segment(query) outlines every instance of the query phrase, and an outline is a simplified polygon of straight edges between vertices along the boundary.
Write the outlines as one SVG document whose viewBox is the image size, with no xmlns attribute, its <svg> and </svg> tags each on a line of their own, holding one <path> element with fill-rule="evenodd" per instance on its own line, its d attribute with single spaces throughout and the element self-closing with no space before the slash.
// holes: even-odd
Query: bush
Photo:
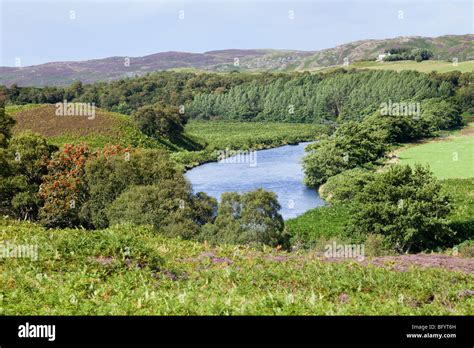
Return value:
<svg viewBox="0 0 474 348">
<path fill-rule="evenodd" d="M 146 150 L 123 148 L 116 146 L 109 146 L 98 152 L 95 157 L 88 161 L 85 167 L 85 178 L 89 192 L 89 198 L 87 202 L 83 207 L 81 211 L 81 218 L 95 228 L 105 228 L 109 225 L 106 209 L 117 197 L 129 187 L 135 185 L 158 185 L 162 182 L 167 182 L 174 181 L 174 188 L 176 191 L 183 190 L 186 185 L 184 177 L 181 173 L 176 170 L 167 153 L 163 150 Z"/>
<path fill-rule="evenodd" d="M 380 234 L 384 236 L 391 247 L 400 252 L 415 252 L 427 249 L 432 249 L 445 244 L 452 238 L 452 233 L 448 226 L 447 216 L 451 210 L 451 206 L 448 197 L 440 192 L 441 186 L 428 169 L 418 166 L 413 169 L 409 166 L 397 166 L 392 167 L 386 172 L 379 174 L 356 195 L 352 210 L 351 232 L 359 235 Z"/>
<path fill-rule="evenodd" d="M 159 104 L 153 105 L 146 105 L 137 110 L 133 115 L 134 122 L 143 133 L 151 137 L 157 137 L 161 136 L 169 138 L 176 138 L 183 133 L 186 121 L 178 111 L 178 108 L 170 106 L 166 106 Z"/>
<path fill-rule="evenodd" d="M 462 123 L 462 119 L 459 107 L 456 104 L 449 100 L 437 99 L 429 99 L 422 102 L 421 107 L 422 110 L 421 115 L 421 122 L 426 134 L 432 135 L 439 130 L 445 130 L 460 126 Z"/>
<path fill-rule="evenodd" d="M 463 242 L 457 246 L 457 249 L 460 255 L 464 257 L 474 257 L 474 241 L 472 238 L 471 240 L 467 240 Z"/>
<path fill-rule="evenodd" d="M 153 185 L 131 186 L 120 195 L 111 205 L 106 208 L 107 217 L 111 225 L 117 224 L 130 223 L 136 225 L 150 225 L 159 230 L 164 226 L 187 218 L 192 222 L 190 218 L 193 214 L 192 206 L 185 204 L 185 201 L 189 201 L 188 194 L 183 188 L 176 188 L 174 181 L 161 181 L 159 185 Z M 193 230 L 196 230 L 198 225 L 193 223 Z M 180 234 L 189 234 L 184 231 Z"/>
<path fill-rule="evenodd" d="M 369 182 L 373 180 L 375 173 L 362 168 L 355 168 L 343 172 L 337 175 L 330 177 L 326 183 L 320 188 L 320 196 L 326 201 L 333 203 L 343 203 L 352 201 L 357 193 Z"/>
<path fill-rule="evenodd" d="M 26 132 L 12 138 L 9 143 L 8 149 L 0 154 L 0 157 L 3 157 L 2 164 L 3 169 L 0 175 L 0 189 L 2 192 L 2 202 L 0 208 L 3 213 L 10 214 L 20 219 L 25 219 L 33 220 L 37 218 L 39 208 L 43 205 L 38 193 L 42 178 L 47 172 L 47 165 L 51 155 L 58 148 L 47 144 L 46 139 L 30 132 Z"/>
<path fill-rule="evenodd" d="M 4 95 L 0 93 L 0 148 L 6 148 L 8 144 L 9 139 L 10 139 L 12 134 L 11 132 L 13 127 L 15 123 L 15 121 L 10 115 L 6 114 L 5 109 L 5 97 Z"/>
<path fill-rule="evenodd" d="M 39 196 L 43 199 L 44 203 L 39 212 L 40 222 L 47 227 L 72 227 L 81 225 L 81 220 L 79 214 L 82 206 L 88 197 L 87 187 L 84 179 L 85 173 L 85 165 L 88 158 L 92 155 L 86 145 L 68 145 L 66 144 L 62 152 L 58 152 L 47 164 L 48 174 L 43 177 L 43 181 L 39 191 Z"/>
<path fill-rule="evenodd" d="M 305 181 L 310 186 L 318 186 L 326 182 L 329 178 L 346 170 L 376 162 L 386 149 L 385 143 L 387 139 L 387 135 L 385 131 L 377 127 L 366 124 L 350 121 L 341 125 L 331 137 L 311 145 L 306 148 L 309 153 L 304 159 L 303 165 L 305 173 Z"/>
<path fill-rule="evenodd" d="M 364 242 L 364 248 L 366 256 L 371 257 L 384 256 L 392 253 L 386 239 L 383 235 L 377 234 L 369 234 Z"/>
<path fill-rule="evenodd" d="M 400 115 L 383 115 L 379 112 L 377 112 L 363 120 L 365 124 L 371 124 L 374 126 L 378 127 L 387 133 L 387 141 L 390 143 L 400 143 L 412 141 L 423 137 L 432 135 L 428 128 L 429 127 L 423 127 L 419 117 Z"/>
<path fill-rule="evenodd" d="M 200 237 L 201 240 L 206 240 L 215 244 L 223 243 L 234 244 L 264 244 L 273 246 L 282 245 L 287 245 L 287 238 L 285 237 L 283 220 L 278 211 L 280 207 L 275 193 L 257 189 L 257 190 L 241 194 L 233 192 L 227 192 L 222 195 L 218 211 L 217 217 L 214 224 L 207 224 L 203 226 L 203 231 Z"/>
</svg>

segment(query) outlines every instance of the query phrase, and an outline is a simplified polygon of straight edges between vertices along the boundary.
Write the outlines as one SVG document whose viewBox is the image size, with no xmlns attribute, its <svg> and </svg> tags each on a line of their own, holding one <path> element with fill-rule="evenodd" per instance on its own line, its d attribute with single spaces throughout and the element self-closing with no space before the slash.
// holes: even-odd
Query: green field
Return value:
<svg viewBox="0 0 474 348">
<path fill-rule="evenodd" d="M 412 165 L 416 163 L 429 165 L 434 174 L 440 179 L 451 178 L 470 178 L 474 177 L 474 136 L 457 136 L 442 140 L 437 140 L 421 145 L 409 147 L 399 154 L 401 164 L 408 164 Z"/>
<path fill-rule="evenodd" d="M 192 121 L 186 127 L 186 133 L 196 138 L 200 139 L 210 147 L 213 148 L 223 149 L 227 147 L 238 149 L 258 148 L 265 148 L 269 146 L 291 144 L 306 140 L 312 140 L 326 128 L 322 126 L 313 124 L 291 123 L 255 122 L 197 121 Z"/>
<path fill-rule="evenodd" d="M 191 138 L 205 147 L 203 151 L 188 151 L 184 150 L 173 153 L 172 158 L 189 168 L 202 163 L 216 160 L 218 155 L 217 150 L 234 149 L 238 150 L 259 149 L 270 148 L 288 144 L 294 144 L 303 141 L 308 141 L 315 140 L 317 136 L 328 131 L 326 126 L 311 124 L 282 123 L 262 122 L 238 122 L 216 121 L 192 121 L 185 128 L 186 134 Z"/>
<path fill-rule="evenodd" d="M 382 70 L 393 70 L 397 71 L 408 70 L 414 70 L 422 72 L 427 72 L 436 71 L 442 73 L 453 71 L 468 72 L 474 71 L 474 61 L 469 61 L 459 62 L 456 67 L 452 62 L 443 61 L 429 60 L 424 62 L 406 61 L 382 62 L 356 62 L 348 67 L 353 68 L 360 68 Z"/>
<path fill-rule="evenodd" d="M 288 253 L 268 248 L 259 250 L 244 246 L 222 246 L 211 248 L 204 244 L 166 238 L 145 227 L 117 226 L 106 230 L 86 231 L 79 229 L 47 230 L 34 224 L 0 219 L 0 239 L 14 245 L 37 245 L 38 259 L 7 257 L 0 262 L 0 315 L 276 315 L 464 315 L 473 313 L 473 303 L 470 297 L 458 295 L 473 286 L 473 275 L 449 270 L 410 268 L 402 272 L 390 267 L 366 266 L 348 260 L 341 263 L 325 262 L 312 252 L 298 252 Z"/>
</svg>

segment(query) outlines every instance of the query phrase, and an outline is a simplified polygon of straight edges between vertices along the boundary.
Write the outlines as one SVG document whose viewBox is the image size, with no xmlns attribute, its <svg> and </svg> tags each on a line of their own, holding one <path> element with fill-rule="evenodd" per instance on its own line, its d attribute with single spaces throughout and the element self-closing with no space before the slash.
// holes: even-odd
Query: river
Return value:
<svg viewBox="0 0 474 348">
<path fill-rule="evenodd" d="M 204 192 L 219 200 L 222 193 L 232 191 L 241 193 L 259 188 L 275 192 L 282 208 L 279 213 L 286 219 L 293 218 L 311 209 L 325 204 L 314 189 L 309 188 L 302 183 L 304 177 L 301 162 L 305 154 L 304 147 L 310 143 L 306 142 L 295 145 L 287 145 L 271 149 L 261 150 L 246 155 L 232 156 L 223 161 L 204 164 L 190 170 L 185 174 L 193 187 L 193 192 Z"/>
</svg>

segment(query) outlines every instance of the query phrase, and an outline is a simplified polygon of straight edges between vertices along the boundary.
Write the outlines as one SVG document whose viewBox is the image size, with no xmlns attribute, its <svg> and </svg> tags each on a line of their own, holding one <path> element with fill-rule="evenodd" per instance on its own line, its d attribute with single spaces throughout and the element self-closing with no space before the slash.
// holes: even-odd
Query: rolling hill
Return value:
<svg viewBox="0 0 474 348">
<path fill-rule="evenodd" d="M 113 57 L 83 61 L 55 62 L 32 66 L 15 68 L 11 67 L 0 67 L 0 84 L 9 86 L 15 83 L 20 86 L 63 86 L 79 80 L 85 83 L 114 80 L 129 76 L 143 75 L 147 73 L 160 70 L 181 69 L 188 69 L 202 71 L 223 72 L 236 70 L 251 71 L 290 71 L 317 70 L 327 67 L 343 64 L 345 57 L 350 64 L 356 61 L 366 60 L 375 58 L 387 49 L 397 47 L 423 48 L 431 50 L 436 60 L 451 60 L 456 57 L 459 62 L 474 60 L 474 33 L 464 35 L 448 35 L 434 38 L 414 36 L 379 40 L 361 40 L 318 51 L 275 50 L 265 49 L 233 49 L 213 51 L 202 53 L 172 52 L 165 52 L 139 57 Z"/>
<path fill-rule="evenodd" d="M 118 144 L 125 146 L 159 147 L 164 145 L 142 134 L 133 124 L 130 117 L 97 108 L 94 117 L 74 116 L 56 116 L 56 106 L 50 104 L 40 105 L 33 105 L 29 105 L 6 107 L 7 112 L 12 115 L 16 122 L 12 133 L 17 134 L 26 131 L 31 131 L 47 138 L 50 143 L 61 147 L 64 143 L 77 143 L 84 142 L 93 148 L 100 148 L 107 144 Z"/>
</svg>

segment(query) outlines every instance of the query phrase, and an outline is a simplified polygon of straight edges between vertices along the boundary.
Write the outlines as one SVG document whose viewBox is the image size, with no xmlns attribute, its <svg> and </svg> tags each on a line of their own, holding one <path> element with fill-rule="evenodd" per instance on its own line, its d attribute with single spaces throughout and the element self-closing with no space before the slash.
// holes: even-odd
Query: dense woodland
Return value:
<svg viewBox="0 0 474 348">
<path fill-rule="evenodd" d="M 184 114 L 191 119 L 216 119 L 250 121 L 314 122 L 335 121 L 350 119 L 360 119 L 378 110 L 382 102 L 395 101 L 419 101 L 430 98 L 443 97 L 456 97 L 464 107 L 472 103 L 474 73 L 462 74 L 458 72 L 425 74 L 413 71 L 396 72 L 392 71 L 362 71 L 339 69 L 332 72 L 316 74 L 305 73 L 277 74 L 266 73 L 260 74 L 233 73 L 227 74 L 203 74 L 168 72 L 160 72 L 137 78 L 132 78 L 106 83 L 83 85 L 77 82 L 68 87 L 20 88 L 14 85 L 5 90 L 7 101 L 13 104 L 36 103 L 56 103 L 64 100 L 94 103 L 98 107 L 126 114 L 132 114 L 142 106 L 153 104 L 162 104 L 178 107 L 184 104 Z"/>
</svg>

